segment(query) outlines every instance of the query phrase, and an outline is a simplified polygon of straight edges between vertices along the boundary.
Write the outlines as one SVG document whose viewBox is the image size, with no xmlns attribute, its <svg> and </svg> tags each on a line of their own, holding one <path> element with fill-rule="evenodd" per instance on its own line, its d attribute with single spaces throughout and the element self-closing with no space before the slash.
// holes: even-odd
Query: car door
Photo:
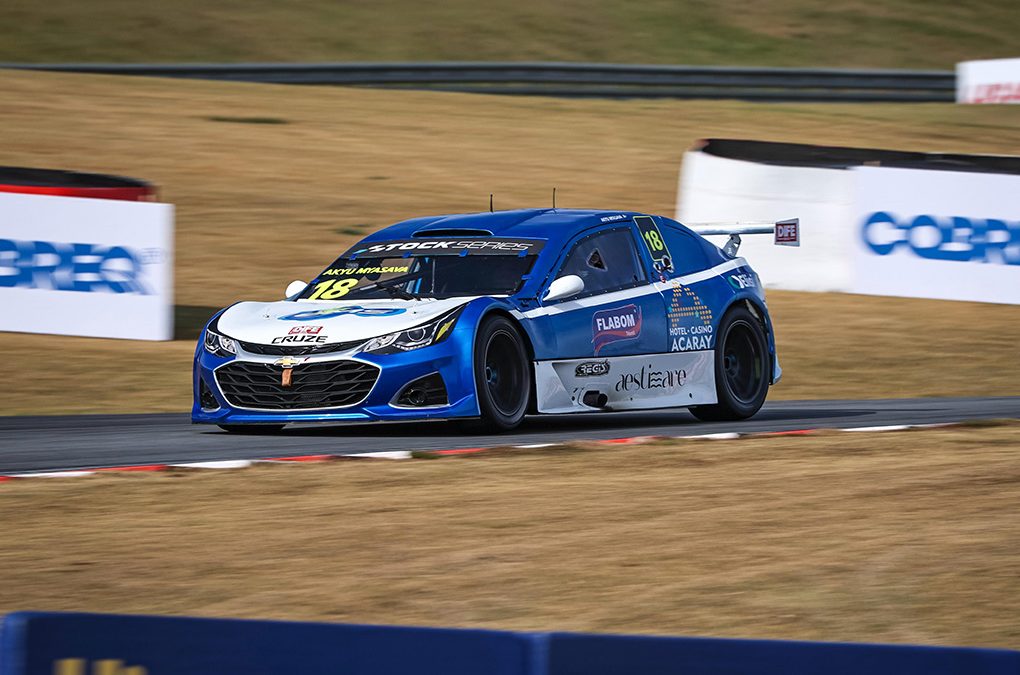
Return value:
<svg viewBox="0 0 1020 675">
<path fill-rule="evenodd" d="M 540 412 L 566 412 L 599 409 L 614 410 L 672 407 L 715 401 L 711 352 L 670 353 L 671 306 L 675 294 L 660 292 L 673 268 L 661 236 L 650 235 L 653 224 L 628 224 L 588 235 L 576 240 L 552 278 L 575 275 L 584 280 L 584 290 L 577 295 L 545 303 L 536 322 L 556 348 L 554 358 L 536 362 L 535 377 L 537 404 Z"/>
<path fill-rule="evenodd" d="M 583 280 L 584 288 L 579 294 L 545 304 L 546 329 L 552 334 L 556 346 L 555 353 L 558 359 L 607 358 L 664 351 L 666 347 L 665 332 L 665 314 L 661 296 L 651 284 L 650 275 L 639 254 L 632 228 L 628 225 L 599 231 L 582 237 L 574 241 L 552 279 L 574 274 Z"/>
</svg>

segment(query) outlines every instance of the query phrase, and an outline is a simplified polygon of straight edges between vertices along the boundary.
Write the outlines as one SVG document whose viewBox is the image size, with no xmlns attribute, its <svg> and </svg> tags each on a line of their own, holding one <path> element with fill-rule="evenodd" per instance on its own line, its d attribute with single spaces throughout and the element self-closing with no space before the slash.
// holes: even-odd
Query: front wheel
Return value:
<svg viewBox="0 0 1020 675">
<path fill-rule="evenodd" d="M 715 375 L 718 404 L 698 406 L 688 409 L 697 418 L 706 421 L 737 420 L 752 417 L 762 407 L 768 391 L 770 375 L 770 357 L 762 323 L 744 307 L 736 307 L 726 314 L 721 322 L 716 344 L 715 357 Z"/>
<path fill-rule="evenodd" d="M 482 426 L 489 431 L 509 431 L 520 425 L 524 418 L 529 402 L 531 382 L 528 354 L 523 340 L 515 324 L 505 317 L 496 316 L 485 321 L 480 327 L 475 341 L 474 360 L 474 372 Z"/>
</svg>

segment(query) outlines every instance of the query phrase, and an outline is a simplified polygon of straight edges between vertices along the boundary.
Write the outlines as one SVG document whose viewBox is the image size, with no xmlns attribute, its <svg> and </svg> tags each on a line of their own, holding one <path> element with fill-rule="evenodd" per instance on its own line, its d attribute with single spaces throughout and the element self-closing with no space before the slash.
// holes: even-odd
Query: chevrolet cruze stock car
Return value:
<svg viewBox="0 0 1020 675">
<path fill-rule="evenodd" d="M 703 420 L 739 419 L 754 415 L 781 374 L 772 326 L 759 277 L 737 252 L 742 234 L 773 233 L 777 244 L 799 245 L 799 221 L 706 226 L 696 230 L 668 218 L 628 212 L 590 210 L 530 209 L 415 218 L 375 232 L 343 253 L 309 283 L 292 282 L 283 301 L 237 303 L 217 313 L 204 328 L 195 353 L 193 422 L 215 424 L 229 431 L 274 431 L 294 422 L 353 422 L 472 418 L 493 431 L 517 427 L 527 415 L 684 407 Z M 705 239 L 702 234 L 731 235 L 722 249 Z"/>
</svg>

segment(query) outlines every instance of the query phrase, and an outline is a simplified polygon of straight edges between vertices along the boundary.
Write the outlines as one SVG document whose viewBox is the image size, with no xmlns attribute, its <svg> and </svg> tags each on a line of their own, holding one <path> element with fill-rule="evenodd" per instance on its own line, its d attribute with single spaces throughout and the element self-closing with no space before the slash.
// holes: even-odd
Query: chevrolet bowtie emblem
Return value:
<svg viewBox="0 0 1020 675">
<path fill-rule="evenodd" d="M 293 367 L 298 364 L 303 363 L 305 359 L 300 359 L 286 356 L 274 362 L 274 365 L 282 366 L 283 368 L 281 375 L 281 387 L 289 387 L 292 385 Z"/>
</svg>

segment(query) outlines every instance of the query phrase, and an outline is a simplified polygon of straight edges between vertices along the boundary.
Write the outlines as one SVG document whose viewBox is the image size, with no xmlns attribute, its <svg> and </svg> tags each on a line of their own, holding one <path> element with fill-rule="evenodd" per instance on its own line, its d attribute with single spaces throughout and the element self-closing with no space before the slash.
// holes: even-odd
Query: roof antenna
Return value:
<svg viewBox="0 0 1020 675">
<path fill-rule="evenodd" d="M 554 186 L 552 190 L 552 207 L 555 211 L 556 207 L 556 187 Z"/>
<path fill-rule="evenodd" d="M 494 194 L 490 193 L 490 205 L 489 203 L 490 208 L 490 212 L 493 212 L 493 195 Z"/>
</svg>

